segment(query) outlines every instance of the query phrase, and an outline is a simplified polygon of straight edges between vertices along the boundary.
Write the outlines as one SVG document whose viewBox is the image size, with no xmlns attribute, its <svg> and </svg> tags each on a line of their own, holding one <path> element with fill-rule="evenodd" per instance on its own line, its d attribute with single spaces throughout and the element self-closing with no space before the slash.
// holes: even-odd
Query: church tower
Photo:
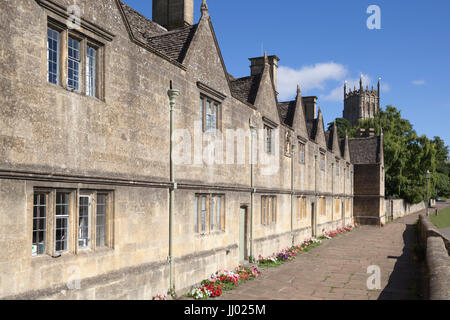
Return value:
<svg viewBox="0 0 450 320">
<path fill-rule="evenodd" d="M 347 91 L 347 82 L 345 83 L 344 88 L 344 108 L 343 117 L 352 123 L 352 125 L 356 125 L 358 122 L 358 120 L 362 120 L 374 118 L 375 114 L 380 110 L 380 83 L 381 77 L 378 81 L 377 90 L 372 87 L 370 91 L 367 85 L 365 90 L 363 86 L 362 76 L 360 79 L 360 86 L 359 90 L 356 89 Z"/>
</svg>

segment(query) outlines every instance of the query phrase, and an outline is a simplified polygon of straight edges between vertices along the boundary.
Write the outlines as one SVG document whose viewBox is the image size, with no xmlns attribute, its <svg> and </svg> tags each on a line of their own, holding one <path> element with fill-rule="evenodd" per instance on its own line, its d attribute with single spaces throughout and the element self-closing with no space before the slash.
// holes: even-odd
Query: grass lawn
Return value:
<svg viewBox="0 0 450 320">
<path fill-rule="evenodd" d="M 432 222 L 438 229 L 449 228 L 450 228 L 450 207 L 440 210 L 438 216 L 430 215 L 430 218 Z"/>
</svg>

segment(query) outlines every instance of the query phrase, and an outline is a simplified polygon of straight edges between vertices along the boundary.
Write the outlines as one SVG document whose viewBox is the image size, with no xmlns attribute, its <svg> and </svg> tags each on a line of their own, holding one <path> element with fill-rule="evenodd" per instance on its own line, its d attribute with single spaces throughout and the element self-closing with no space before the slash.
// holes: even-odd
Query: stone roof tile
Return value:
<svg viewBox="0 0 450 320">
<path fill-rule="evenodd" d="M 197 29 L 197 25 L 191 25 L 193 26 L 188 26 L 158 35 L 154 36 L 148 38 L 148 44 L 152 47 L 170 58 L 179 62 L 179 63 L 183 63 L 185 57 L 192 40 Z"/>
<path fill-rule="evenodd" d="M 296 107 L 297 101 L 296 100 L 285 102 L 281 102 L 277 105 L 280 111 L 280 115 L 284 124 L 285 124 L 291 127 L 293 126 L 294 118 L 296 110 Z"/>
<path fill-rule="evenodd" d="M 188 26 L 170 31 L 147 18 L 121 1 L 120 2 L 122 7 L 127 21 L 130 27 L 132 35 L 136 40 L 147 44 L 153 49 L 164 56 L 172 60 L 182 64 L 192 40 L 198 25 Z"/>
<path fill-rule="evenodd" d="M 363 138 L 349 139 L 349 148 L 351 160 L 352 164 L 376 164 L 380 162 L 379 152 L 380 150 L 380 145 L 381 141 L 380 137 L 367 137 Z"/>
<path fill-rule="evenodd" d="M 233 97 L 240 100 L 250 104 L 254 105 L 259 87 L 261 79 L 261 75 L 251 76 L 242 78 L 234 79 L 230 78 L 230 82 L 231 90 Z"/>
</svg>

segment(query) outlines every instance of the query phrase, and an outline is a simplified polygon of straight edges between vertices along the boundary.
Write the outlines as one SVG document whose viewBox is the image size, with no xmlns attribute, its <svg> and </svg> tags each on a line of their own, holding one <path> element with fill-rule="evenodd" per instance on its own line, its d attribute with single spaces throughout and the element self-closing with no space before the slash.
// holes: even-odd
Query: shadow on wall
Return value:
<svg viewBox="0 0 450 320">
<path fill-rule="evenodd" d="M 387 257 L 390 259 L 395 259 L 397 260 L 387 285 L 383 290 L 379 297 L 379 300 L 423 300 L 426 296 L 426 281 L 424 281 L 425 271 L 425 255 L 423 250 L 421 250 L 419 246 L 417 226 L 412 223 L 406 225 L 406 229 L 403 235 L 404 246 L 402 254 L 400 257 Z"/>
</svg>

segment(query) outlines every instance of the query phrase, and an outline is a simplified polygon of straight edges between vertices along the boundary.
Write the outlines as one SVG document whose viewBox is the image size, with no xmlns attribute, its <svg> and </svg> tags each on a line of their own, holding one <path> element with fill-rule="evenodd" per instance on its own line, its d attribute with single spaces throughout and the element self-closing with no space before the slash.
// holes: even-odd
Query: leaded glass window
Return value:
<svg viewBox="0 0 450 320">
<path fill-rule="evenodd" d="M 76 91 L 79 91 L 80 71 L 80 64 L 81 60 L 80 49 L 80 41 L 69 36 L 68 41 L 68 89 Z"/>
<path fill-rule="evenodd" d="M 78 244 L 79 248 L 88 248 L 90 239 L 89 233 L 90 221 L 90 196 L 80 196 L 79 201 L 79 213 L 78 236 Z"/>
<path fill-rule="evenodd" d="M 60 253 L 64 252 L 68 250 L 69 228 L 69 202 L 70 194 L 58 192 L 56 195 L 56 218 L 55 225 L 56 223 L 55 232 L 55 252 Z"/>
<path fill-rule="evenodd" d="M 97 197 L 96 223 L 96 246 L 98 247 L 102 247 L 106 245 L 106 229 L 107 207 L 107 203 L 108 195 L 106 194 L 98 194 Z"/>
<path fill-rule="evenodd" d="M 96 95 L 96 66 L 97 54 L 97 50 L 92 47 L 88 45 L 87 44 L 86 55 L 86 94 L 89 96 L 95 97 Z"/>
<path fill-rule="evenodd" d="M 59 53 L 60 33 L 52 28 L 48 27 L 47 30 L 47 80 L 49 83 L 58 84 L 59 82 Z"/>
<path fill-rule="evenodd" d="M 34 193 L 33 218 L 33 243 L 32 241 L 33 249 L 33 256 L 37 255 L 41 255 L 45 253 L 46 247 L 46 234 L 47 212 L 47 195 L 42 193 Z"/>
</svg>

